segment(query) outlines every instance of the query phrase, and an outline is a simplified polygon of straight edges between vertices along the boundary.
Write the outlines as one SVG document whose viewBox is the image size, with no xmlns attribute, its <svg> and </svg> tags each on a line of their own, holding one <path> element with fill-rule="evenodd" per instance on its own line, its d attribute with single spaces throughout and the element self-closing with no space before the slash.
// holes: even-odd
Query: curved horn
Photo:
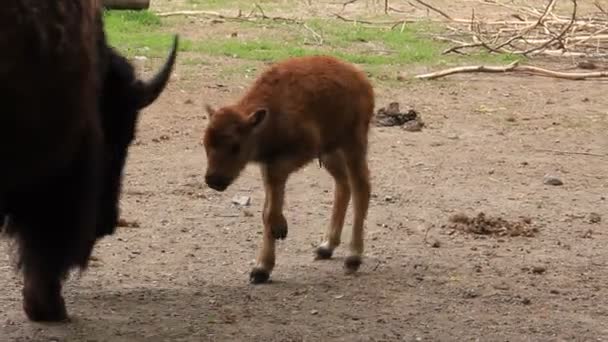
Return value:
<svg viewBox="0 0 608 342">
<path fill-rule="evenodd" d="M 172 49 L 169 56 L 160 71 L 151 79 L 146 81 L 138 82 L 140 85 L 138 94 L 138 108 L 141 109 L 147 107 L 157 99 L 164 89 L 168 82 L 172 72 L 176 59 L 179 40 L 179 36 L 175 34 Z"/>
</svg>

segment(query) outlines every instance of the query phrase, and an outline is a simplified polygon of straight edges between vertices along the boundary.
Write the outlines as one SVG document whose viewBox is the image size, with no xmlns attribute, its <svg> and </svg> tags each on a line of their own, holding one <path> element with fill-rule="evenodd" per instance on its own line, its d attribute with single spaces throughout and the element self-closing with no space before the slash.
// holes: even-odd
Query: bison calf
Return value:
<svg viewBox="0 0 608 342">
<path fill-rule="evenodd" d="M 350 244 L 350 253 L 345 262 L 346 271 L 353 272 L 359 268 L 364 247 L 363 236 L 363 225 L 368 209 L 370 194 L 370 184 L 367 160 L 368 131 L 374 108 L 374 94 L 372 86 L 364 74 L 353 66 L 328 56 L 313 56 L 288 59 L 271 67 L 260 76 L 246 94 L 235 104 L 217 109 L 206 107 L 210 120 L 204 135 L 204 144 L 208 163 L 205 180 L 209 187 L 222 192 L 234 181 L 250 161 L 260 165 L 265 188 L 265 200 L 263 214 L 264 234 L 256 265 L 249 276 L 252 283 L 261 283 L 267 281 L 275 264 L 275 239 L 285 239 L 288 227 L 283 211 L 285 185 L 289 175 L 317 157 L 335 180 L 335 193 L 332 216 L 324 241 L 316 250 L 317 259 L 329 259 L 339 243 L 347 209 L 352 192 L 354 207 L 353 235 Z"/>
</svg>

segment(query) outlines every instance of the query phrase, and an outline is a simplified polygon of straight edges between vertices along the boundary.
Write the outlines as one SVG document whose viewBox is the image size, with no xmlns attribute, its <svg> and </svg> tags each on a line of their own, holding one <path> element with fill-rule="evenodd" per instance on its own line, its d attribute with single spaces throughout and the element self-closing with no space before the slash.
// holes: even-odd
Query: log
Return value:
<svg viewBox="0 0 608 342">
<path fill-rule="evenodd" d="M 106 9 L 129 10 L 145 10 L 149 9 L 150 0 L 103 0 L 103 5 Z"/>
</svg>

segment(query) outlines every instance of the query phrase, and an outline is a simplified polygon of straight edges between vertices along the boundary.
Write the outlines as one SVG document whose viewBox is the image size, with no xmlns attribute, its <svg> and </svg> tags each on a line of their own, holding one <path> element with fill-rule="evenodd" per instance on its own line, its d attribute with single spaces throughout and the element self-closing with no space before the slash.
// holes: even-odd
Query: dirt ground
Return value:
<svg viewBox="0 0 608 342">
<path fill-rule="evenodd" d="M 0 243 L 0 341 L 608 341 L 608 125 L 608 82 L 592 81 L 577 82 L 527 76 L 463 75 L 427 82 L 375 82 L 378 107 L 396 101 L 419 112 L 426 124 L 421 132 L 408 132 L 396 127 L 374 127 L 371 133 L 370 158 L 373 192 L 366 228 L 366 259 L 358 275 L 345 275 L 341 266 L 346 247 L 339 248 L 333 261 L 313 261 L 313 247 L 321 241 L 331 211 L 333 182 L 328 174 L 314 163 L 293 176 L 288 184 L 286 214 L 290 227 L 288 238 L 278 244 L 277 266 L 268 285 L 249 285 L 248 275 L 261 239 L 261 209 L 264 195 L 258 171 L 253 165 L 224 193 L 213 192 L 204 185 L 205 155 L 199 140 L 206 123 L 204 103 L 221 104 L 238 97 L 252 80 L 241 76 L 223 77 L 215 66 L 239 61 L 210 57 L 212 63 L 196 66 L 180 64 L 166 93 L 141 116 L 137 141 L 130 151 L 122 203 L 123 218 L 138 225 L 120 228 L 117 234 L 98 243 L 90 270 L 69 280 L 64 291 L 73 322 L 61 325 L 44 325 L 27 322 L 21 309 L 21 279 L 12 271 L 7 240 Z M 480 234 L 476 230 L 456 229 L 453 222 L 479 213 L 530 226 L 531 234 Z M 230 203 L 234 196 L 249 196 L 252 204 L 243 208 Z M 561 178 L 562 186 L 543 185 L 546 174 Z M 351 210 L 342 241 L 348 244 Z M 564 65 L 544 60 L 543 64 L 563 69 Z"/>
</svg>

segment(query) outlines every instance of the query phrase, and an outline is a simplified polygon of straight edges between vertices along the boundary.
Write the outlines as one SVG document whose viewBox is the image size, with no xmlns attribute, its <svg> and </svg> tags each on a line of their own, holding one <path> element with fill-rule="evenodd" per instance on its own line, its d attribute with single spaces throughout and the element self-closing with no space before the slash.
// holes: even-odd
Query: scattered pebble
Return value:
<svg viewBox="0 0 608 342">
<path fill-rule="evenodd" d="M 495 284 L 494 285 L 493 287 L 498 290 L 502 290 L 505 291 L 510 289 L 510 287 L 507 283 L 503 282 Z"/>
<path fill-rule="evenodd" d="M 546 267 L 544 266 L 540 266 L 534 266 L 532 269 L 532 273 L 537 274 L 542 274 L 546 272 Z"/>
<path fill-rule="evenodd" d="M 598 213 L 592 212 L 591 212 L 588 217 L 588 222 L 592 224 L 597 224 L 601 222 L 601 217 Z"/>
<path fill-rule="evenodd" d="M 559 177 L 551 175 L 546 175 L 544 178 L 543 183 L 546 185 L 560 186 L 563 185 L 563 182 Z"/>
<path fill-rule="evenodd" d="M 436 240 L 434 240 L 431 245 L 432 248 L 439 248 L 441 245 L 440 241 Z"/>
<path fill-rule="evenodd" d="M 523 298 L 522 300 L 522 304 L 526 305 L 530 305 L 531 304 L 531 300 L 530 299 L 526 297 L 527 298 Z"/>
<path fill-rule="evenodd" d="M 232 204 L 234 204 L 240 206 L 249 206 L 251 201 L 251 198 L 248 196 L 236 196 L 231 199 Z"/>
<path fill-rule="evenodd" d="M 470 299 L 479 297 L 479 294 L 477 290 L 475 289 L 468 289 L 464 294 L 464 298 L 466 298 Z"/>
<path fill-rule="evenodd" d="M 140 226 L 139 222 L 135 221 L 129 221 L 125 219 L 121 218 L 120 218 L 117 223 L 118 228 L 119 227 L 137 228 L 141 227 Z"/>
<path fill-rule="evenodd" d="M 590 239 L 592 238 L 593 234 L 593 230 L 589 229 L 583 233 L 581 237 L 583 238 Z"/>
<path fill-rule="evenodd" d="M 311 315 L 318 315 L 319 311 L 317 310 L 311 310 Z"/>
</svg>

